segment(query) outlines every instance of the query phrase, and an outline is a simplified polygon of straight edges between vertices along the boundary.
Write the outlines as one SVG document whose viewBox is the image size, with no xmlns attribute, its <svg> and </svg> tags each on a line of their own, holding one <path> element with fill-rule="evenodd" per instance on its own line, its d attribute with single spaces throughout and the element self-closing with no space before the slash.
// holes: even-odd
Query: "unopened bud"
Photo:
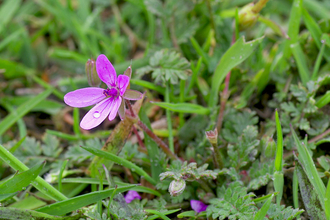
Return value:
<svg viewBox="0 0 330 220">
<path fill-rule="evenodd" d="M 256 12 L 252 9 L 254 9 L 254 3 L 252 3 L 245 5 L 239 12 L 239 20 L 238 18 L 239 24 L 239 30 L 242 31 L 243 31 L 253 26 L 254 26 L 257 21 L 259 16 L 258 12 Z"/>
<path fill-rule="evenodd" d="M 132 70 L 131 65 L 125 70 L 124 75 L 125 75 L 129 77 L 129 80 L 131 78 Z M 130 87 L 130 82 L 129 85 L 128 84 L 127 89 L 131 88 Z"/>
<path fill-rule="evenodd" d="M 97 73 L 96 68 L 96 62 L 92 59 L 88 59 L 85 66 L 85 70 L 88 82 L 91 87 L 99 87 L 101 83 L 101 81 Z"/>
<path fill-rule="evenodd" d="M 207 138 L 210 142 L 212 145 L 213 146 L 217 146 L 218 138 L 218 134 L 217 129 L 212 130 L 214 131 L 210 130 L 212 131 L 206 131 L 205 133 Z"/>
<path fill-rule="evenodd" d="M 171 196 L 177 196 L 181 194 L 184 190 L 186 186 L 186 184 L 184 180 L 182 179 L 178 180 L 173 180 L 170 184 L 169 188 L 169 192 Z"/>
</svg>

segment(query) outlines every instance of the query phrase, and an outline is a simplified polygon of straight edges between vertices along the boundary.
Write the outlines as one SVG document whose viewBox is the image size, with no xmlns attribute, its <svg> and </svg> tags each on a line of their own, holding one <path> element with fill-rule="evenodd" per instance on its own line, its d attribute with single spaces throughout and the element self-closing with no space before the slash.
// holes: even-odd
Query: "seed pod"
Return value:
<svg viewBox="0 0 330 220">
<path fill-rule="evenodd" d="M 96 62 L 92 59 L 88 59 L 85 66 L 85 70 L 88 82 L 91 87 L 99 87 L 101 83 L 101 81 L 97 73 L 96 68 Z"/>
</svg>

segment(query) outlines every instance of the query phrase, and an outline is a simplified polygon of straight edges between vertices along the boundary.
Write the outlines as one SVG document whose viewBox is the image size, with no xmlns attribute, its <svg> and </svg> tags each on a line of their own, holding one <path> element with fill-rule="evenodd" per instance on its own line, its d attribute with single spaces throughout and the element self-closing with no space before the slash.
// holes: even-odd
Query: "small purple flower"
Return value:
<svg viewBox="0 0 330 220">
<path fill-rule="evenodd" d="M 133 190 L 129 190 L 125 196 L 124 198 L 125 198 L 126 203 L 130 203 L 135 199 L 139 199 L 140 201 L 141 197 L 137 192 Z"/>
<path fill-rule="evenodd" d="M 203 211 L 207 211 L 206 210 L 208 206 L 209 205 L 207 205 L 202 202 L 198 200 L 190 200 L 190 203 L 191 207 L 195 212 L 199 213 Z"/>
<path fill-rule="evenodd" d="M 68 105 L 74 107 L 85 107 L 96 104 L 84 117 L 80 123 L 80 127 L 86 130 L 92 129 L 102 123 L 108 115 L 110 121 L 114 119 L 118 112 L 121 119 L 125 118 L 125 103 L 124 99 L 131 100 L 137 100 L 142 98 L 142 93 L 134 90 L 126 89 L 129 84 L 131 70 L 129 66 L 128 71 L 125 71 L 125 75 L 120 75 L 117 77 L 114 67 L 104 54 L 98 56 L 96 63 L 96 70 L 100 79 L 109 87 L 105 89 L 93 87 L 79 89 L 68 93 L 64 97 L 64 102 Z"/>
</svg>

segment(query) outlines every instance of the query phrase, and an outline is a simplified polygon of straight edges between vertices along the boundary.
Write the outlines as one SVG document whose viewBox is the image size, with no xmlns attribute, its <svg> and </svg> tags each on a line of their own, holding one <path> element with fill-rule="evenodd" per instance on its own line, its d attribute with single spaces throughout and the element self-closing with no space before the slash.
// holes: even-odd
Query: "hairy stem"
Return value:
<svg viewBox="0 0 330 220">
<path fill-rule="evenodd" d="M 179 160 L 179 159 L 168 147 L 164 142 L 149 129 L 143 122 L 138 119 L 137 125 L 149 135 L 162 149 L 166 155 L 173 159 Z M 129 101 L 126 100 L 126 103 L 131 113 L 132 117 L 136 117 L 131 105 Z"/>
</svg>

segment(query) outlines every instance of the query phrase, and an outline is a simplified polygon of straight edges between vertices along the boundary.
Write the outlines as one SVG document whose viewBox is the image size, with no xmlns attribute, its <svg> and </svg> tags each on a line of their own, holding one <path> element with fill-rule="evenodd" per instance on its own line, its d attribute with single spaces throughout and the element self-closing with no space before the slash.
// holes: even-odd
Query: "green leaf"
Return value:
<svg viewBox="0 0 330 220">
<path fill-rule="evenodd" d="M 206 115 L 210 113 L 210 109 L 204 107 L 196 104 L 188 103 L 175 103 L 157 102 L 151 102 L 154 104 L 163 108 L 168 109 L 175 112 L 190 113 L 194 113 L 199 114 Z"/>
<path fill-rule="evenodd" d="M 323 206 L 325 206 L 325 210 L 326 216 L 328 220 L 330 219 L 330 180 L 329 178 L 326 192 L 325 201 L 324 200 L 325 205 Z"/>
<path fill-rule="evenodd" d="M 62 178 L 62 183 L 76 183 L 93 184 L 99 184 L 100 182 L 100 180 L 99 179 L 89 178 L 64 178 L 63 180 Z M 152 194 L 157 196 L 161 196 L 161 195 L 158 191 L 151 189 L 147 187 L 137 185 L 130 189 L 138 192 L 142 192 Z M 126 183 L 115 181 L 115 185 L 122 186 L 124 186 L 131 185 Z M 109 184 L 105 179 L 103 182 L 104 185 L 108 185 Z"/>
<path fill-rule="evenodd" d="M 274 176 L 274 187 L 276 192 L 278 192 L 278 194 L 276 198 L 276 201 L 277 205 L 280 205 L 283 193 L 284 183 L 284 179 L 283 172 L 281 171 L 275 171 Z"/>
<path fill-rule="evenodd" d="M 149 176 L 145 171 L 136 165 L 131 162 L 113 154 L 109 152 L 102 151 L 95 148 L 87 147 L 82 146 L 82 148 L 86 150 L 95 155 L 105 159 L 110 160 L 114 162 L 130 169 L 138 174 L 142 176 L 148 181 L 154 185 L 156 185 L 156 181 Z"/>
<path fill-rule="evenodd" d="M 322 34 L 323 34 L 321 29 L 316 21 L 311 17 L 306 9 L 302 9 L 302 13 L 304 21 L 315 43 L 320 50 L 322 50 Z M 324 55 L 327 61 L 329 62 L 330 60 L 330 52 L 329 48 L 324 48 Z"/>
<path fill-rule="evenodd" d="M 82 217 L 82 213 L 72 216 L 56 216 L 50 215 L 32 210 L 27 210 L 14 208 L 8 207 L 0 207 L 0 215 L 2 219 L 27 219 L 40 220 L 44 219 L 51 220 L 77 220 L 81 218 Z"/>
<path fill-rule="evenodd" d="M 33 186 L 41 192 L 57 201 L 59 200 L 63 200 L 67 199 L 67 198 L 48 183 L 45 180 L 38 176 L 32 184 Z M 28 170 L 28 167 L 20 161 L 6 149 L 0 144 L 0 158 L 4 161 L 11 167 L 15 170 L 25 171 Z"/>
<path fill-rule="evenodd" d="M 274 167 L 274 163 L 272 163 L 269 161 L 261 163 L 259 160 L 257 160 L 253 162 L 248 172 L 251 180 L 248 183 L 248 184 L 247 188 L 250 189 L 256 190 L 265 185 L 273 178 Z"/>
<path fill-rule="evenodd" d="M 13 1 L 9 0 L 4 1 L 6 2 L 2 2 L 0 10 L 0 18 L 1 16 L 0 23 L 0 34 L 5 27 L 12 19 L 15 13 L 21 4 L 22 1 L 21 0 Z"/>
<path fill-rule="evenodd" d="M 146 147 L 148 152 L 148 156 L 150 161 L 151 167 L 151 174 L 155 181 L 158 182 L 159 180 L 159 175 L 163 170 L 162 166 L 159 164 L 163 164 L 162 163 L 160 155 L 160 151 L 158 146 L 156 142 L 148 135 L 144 131 L 144 143 Z M 152 130 L 151 125 L 151 124 L 145 110 L 144 111 L 143 107 L 139 114 L 140 119 L 148 128 Z"/>
<path fill-rule="evenodd" d="M 111 189 L 100 191 L 90 193 L 79 196 L 62 201 L 37 209 L 36 211 L 53 215 L 63 215 L 83 207 L 97 202 L 111 196 L 112 192 L 116 189 L 115 188 L 111 188 Z M 135 186 L 133 185 L 128 185 L 130 186 L 117 187 L 116 190 L 118 193 L 127 191 L 128 190 Z"/>
<path fill-rule="evenodd" d="M 330 101 L 330 91 L 327 91 L 326 93 L 319 98 L 315 105 L 317 106 L 315 107 L 321 108 L 328 104 Z"/>
<path fill-rule="evenodd" d="M 299 153 L 299 161 L 304 165 L 303 167 L 310 182 L 315 189 L 322 206 L 323 206 L 324 209 L 324 198 L 326 191 L 326 189 L 317 171 L 314 163 L 312 158 L 309 153 L 307 148 L 298 138 L 295 132 L 291 126 L 292 137 L 293 136 L 295 144 Z"/>
<path fill-rule="evenodd" d="M 149 62 L 149 66 L 144 67 L 137 70 L 137 74 L 142 75 L 146 73 L 152 72 L 152 78 L 157 82 L 162 82 L 164 85 L 167 81 L 173 84 L 177 84 L 179 80 L 177 79 L 187 80 L 187 74 L 190 70 L 190 63 L 183 57 L 178 53 L 174 51 L 171 51 L 167 49 L 165 49 L 156 52 L 150 59 Z"/>
<path fill-rule="evenodd" d="M 270 19 L 262 16 L 260 15 L 259 14 L 258 21 L 259 21 L 265 24 L 269 27 L 277 34 L 280 36 L 285 38 L 288 39 L 289 37 L 286 33 L 277 23 Z"/>
<path fill-rule="evenodd" d="M 0 136 L 9 128 L 19 119 L 23 117 L 26 114 L 38 104 L 43 100 L 47 98 L 52 92 L 52 89 L 48 89 L 46 90 L 35 97 L 25 102 L 16 109 L 17 110 L 13 112 L 6 116 L 0 123 Z"/>
<path fill-rule="evenodd" d="M 293 209 L 290 206 L 286 207 L 283 205 L 280 206 L 280 205 L 271 204 L 269 209 L 268 210 L 267 215 L 269 219 L 284 220 L 292 220 L 304 211 L 305 210 Z"/>
<path fill-rule="evenodd" d="M 263 220 L 267 213 L 269 208 L 270 208 L 271 200 L 273 199 L 274 195 L 271 195 L 271 197 L 267 199 L 267 200 L 261 208 L 256 214 L 254 218 L 254 220 Z"/>
<path fill-rule="evenodd" d="M 193 217 L 197 216 L 196 215 L 196 212 L 192 210 L 190 211 L 186 211 L 181 213 L 177 215 L 178 218 Z"/>
<path fill-rule="evenodd" d="M 295 43 L 290 45 L 291 51 L 294 56 L 296 62 L 298 67 L 298 70 L 300 77 L 301 80 L 304 85 L 310 80 L 311 76 L 310 72 L 308 68 L 306 58 L 303 51 L 298 41 Z"/>
<path fill-rule="evenodd" d="M 245 41 L 244 37 L 239 38 L 225 53 L 221 58 L 215 70 L 214 74 L 212 78 L 212 82 L 210 96 L 208 104 L 211 108 L 212 107 L 216 106 L 218 102 L 219 92 L 219 88 L 229 71 L 242 62 L 252 54 L 256 47 L 263 39 L 263 37 L 256 39 L 252 41 L 246 42 Z"/>
<path fill-rule="evenodd" d="M 255 204 L 251 198 L 255 195 L 252 193 L 247 194 L 247 189 L 238 182 L 234 182 L 227 186 L 222 186 L 218 191 L 218 198 L 210 200 L 210 204 L 206 211 L 207 211 L 207 216 L 211 216 L 213 219 L 217 218 L 222 219 L 229 218 L 235 220 L 235 219 L 244 220 L 248 220 L 253 219 L 254 214 L 257 210 Z"/>
<path fill-rule="evenodd" d="M 306 173 L 305 172 L 299 161 L 297 161 L 295 168 L 297 175 L 299 184 L 300 192 L 305 207 L 307 212 L 310 219 L 314 219 L 325 220 L 326 218 L 322 203 L 324 203 L 319 198 L 316 191 L 313 188 L 313 186 L 309 180 L 308 174 Z"/>
<path fill-rule="evenodd" d="M 277 135 L 277 146 L 275 162 L 275 167 L 276 171 L 281 172 L 282 172 L 283 156 L 283 138 L 281 125 L 278 113 L 278 112 L 276 109 L 275 116 L 276 123 Z"/>
<path fill-rule="evenodd" d="M 0 185 L 0 190 L 1 194 L 5 194 L 14 193 L 18 191 L 24 190 L 31 182 L 37 178 L 43 167 L 45 163 L 43 163 L 39 165 L 36 165 L 28 170 L 13 176 L 13 177 L 4 182 Z"/>
<path fill-rule="evenodd" d="M 0 201 L 3 201 L 8 199 L 11 198 L 17 194 L 19 193 L 17 192 L 13 193 L 3 194 L 0 194 Z"/>
</svg>

